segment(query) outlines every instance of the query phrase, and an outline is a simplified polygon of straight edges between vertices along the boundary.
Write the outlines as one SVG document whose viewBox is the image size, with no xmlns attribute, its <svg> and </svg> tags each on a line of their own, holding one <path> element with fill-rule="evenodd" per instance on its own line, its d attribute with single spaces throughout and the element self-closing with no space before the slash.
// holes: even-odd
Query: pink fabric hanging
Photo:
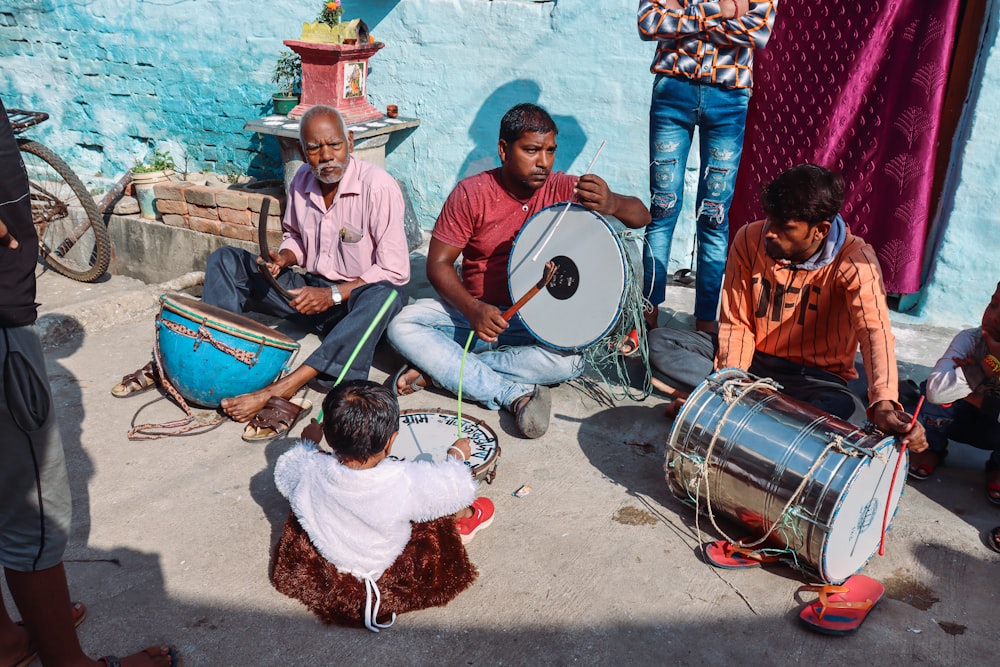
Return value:
<svg viewBox="0 0 1000 667">
<path fill-rule="evenodd" d="M 888 293 L 919 292 L 922 260 L 928 230 L 936 145 L 960 0 L 871 0 L 867 2 L 816 3 L 809 0 L 780 0 L 774 32 L 766 49 L 757 54 L 745 143 L 734 200 L 730 210 L 731 231 L 763 216 L 759 203 L 760 188 L 788 167 L 808 161 L 842 172 L 848 185 L 842 213 L 853 232 L 865 238 L 877 250 Z"/>
</svg>

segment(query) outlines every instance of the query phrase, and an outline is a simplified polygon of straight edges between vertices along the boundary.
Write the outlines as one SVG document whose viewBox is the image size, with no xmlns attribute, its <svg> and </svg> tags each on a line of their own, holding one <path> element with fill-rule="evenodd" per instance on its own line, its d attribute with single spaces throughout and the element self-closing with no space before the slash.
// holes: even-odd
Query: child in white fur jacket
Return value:
<svg viewBox="0 0 1000 667">
<path fill-rule="evenodd" d="M 275 468 L 276 487 L 289 501 L 295 519 L 316 551 L 335 568 L 335 573 L 352 575 L 365 590 L 364 625 L 374 631 L 392 624 L 395 612 L 387 623 L 379 623 L 378 616 L 387 591 L 380 591 L 379 581 L 402 555 L 413 535 L 413 524 L 453 516 L 455 528 L 445 527 L 442 541 L 449 542 L 448 531 L 457 532 L 460 545 L 492 521 L 493 507 L 488 498 L 475 499 L 478 484 L 465 464 L 470 452 L 468 439 L 459 439 L 449 448 L 447 460 L 439 463 L 394 460 L 389 457 L 399 426 L 398 401 L 390 390 L 370 381 L 349 381 L 333 389 L 323 402 L 322 438 L 314 425 L 307 427 L 302 439 L 278 459 Z M 294 581 L 284 587 L 298 591 L 308 585 L 309 569 L 301 564 L 302 555 L 291 556 L 293 540 L 287 528 L 276 551 L 274 580 L 279 589 L 304 601 L 322 617 L 335 622 L 341 620 L 325 598 L 322 605 L 304 595 L 282 589 L 278 579 Z M 409 610 L 411 604 L 386 604 L 385 609 Z M 470 563 L 471 573 L 467 586 L 476 575 Z M 432 577 L 431 587 L 443 584 Z M 325 438 L 329 450 L 317 443 Z M 421 553 L 416 556 L 425 561 L 429 554 Z M 431 603 L 441 595 L 432 591 Z M 438 538 L 420 545 L 438 544 Z M 317 586 L 328 587 L 328 582 L 316 582 Z M 455 549 L 446 543 L 441 549 Z"/>
</svg>

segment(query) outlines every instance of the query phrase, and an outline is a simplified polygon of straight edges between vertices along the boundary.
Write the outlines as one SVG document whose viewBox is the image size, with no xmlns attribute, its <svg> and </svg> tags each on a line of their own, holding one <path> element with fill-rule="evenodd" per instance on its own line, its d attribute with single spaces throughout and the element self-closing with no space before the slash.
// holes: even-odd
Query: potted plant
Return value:
<svg viewBox="0 0 1000 667">
<path fill-rule="evenodd" d="M 272 75 L 272 82 L 278 85 L 279 91 L 271 96 L 275 114 L 287 115 L 299 102 L 299 96 L 296 91 L 301 79 L 301 60 L 299 55 L 287 50 L 280 53 Z"/>
<path fill-rule="evenodd" d="M 158 213 L 155 204 L 154 184 L 168 181 L 174 174 L 175 163 L 172 155 L 167 151 L 155 150 L 143 160 L 137 160 L 131 171 L 136 197 L 139 204 L 141 217 L 149 219 L 158 219 Z"/>
</svg>

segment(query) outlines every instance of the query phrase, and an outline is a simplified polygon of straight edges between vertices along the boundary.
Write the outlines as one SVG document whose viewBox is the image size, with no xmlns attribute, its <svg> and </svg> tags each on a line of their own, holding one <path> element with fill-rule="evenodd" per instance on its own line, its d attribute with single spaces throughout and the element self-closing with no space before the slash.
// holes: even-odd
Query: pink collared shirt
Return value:
<svg viewBox="0 0 1000 667">
<path fill-rule="evenodd" d="M 294 253 L 297 264 L 308 271 L 335 281 L 349 281 L 359 278 L 366 283 L 386 281 L 399 286 L 408 283 L 410 274 L 409 255 L 404 226 L 404 203 L 399 186 L 389 174 L 377 166 L 351 157 L 331 206 L 327 209 L 318 183 L 307 164 L 302 165 L 291 182 L 283 223 L 284 235 L 279 249 L 288 249 Z"/>
</svg>

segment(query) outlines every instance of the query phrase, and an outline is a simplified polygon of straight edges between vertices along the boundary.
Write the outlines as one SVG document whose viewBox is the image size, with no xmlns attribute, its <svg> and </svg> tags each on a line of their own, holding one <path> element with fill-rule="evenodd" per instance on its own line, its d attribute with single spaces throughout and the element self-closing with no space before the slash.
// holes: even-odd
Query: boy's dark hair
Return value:
<svg viewBox="0 0 1000 667">
<path fill-rule="evenodd" d="M 822 221 L 832 221 L 839 212 L 844 200 L 845 186 L 843 178 L 840 174 L 814 164 L 801 164 L 788 169 L 780 174 L 763 189 L 760 200 L 765 213 L 777 222 L 782 223 L 791 220 L 799 220 L 807 222 L 812 227 Z"/>
<path fill-rule="evenodd" d="M 330 391 L 323 402 L 323 418 L 322 427 L 326 442 L 342 460 L 363 461 L 383 450 L 389 439 L 399 428 L 399 408 L 397 399 L 390 389 L 368 380 L 354 380 L 344 382 Z"/>
<path fill-rule="evenodd" d="M 546 110 L 532 103 L 521 103 L 508 110 L 501 119 L 500 126 L 499 139 L 504 141 L 509 145 L 514 144 L 525 132 L 550 133 L 558 134 L 557 126 Z"/>
</svg>

